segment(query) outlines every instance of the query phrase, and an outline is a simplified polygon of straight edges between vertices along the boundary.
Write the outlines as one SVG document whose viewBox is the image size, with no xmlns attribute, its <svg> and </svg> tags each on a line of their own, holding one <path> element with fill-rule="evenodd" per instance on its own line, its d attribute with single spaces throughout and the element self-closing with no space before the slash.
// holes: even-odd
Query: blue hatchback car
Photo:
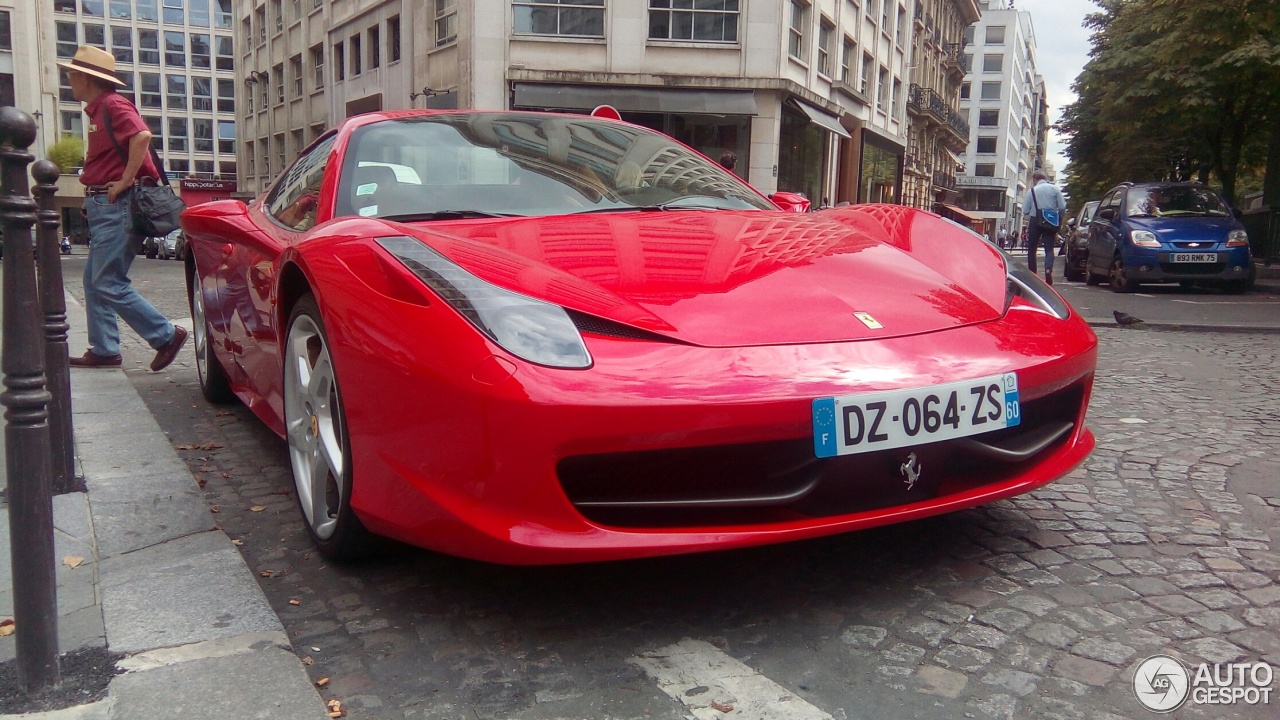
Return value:
<svg viewBox="0 0 1280 720">
<path fill-rule="evenodd" d="M 1179 282 L 1185 287 L 1196 285 L 1215 286 L 1232 293 L 1245 292 L 1253 288 L 1256 273 L 1245 229 L 1218 194 L 1199 183 L 1125 183 L 1111 190 L 1102 200 L 1091 222 L 1085 273 L 1086 282 L 1092 286 L 1106 280 L 1115 292 L 1133 292 L 1141 283 Z"/>
</svg>

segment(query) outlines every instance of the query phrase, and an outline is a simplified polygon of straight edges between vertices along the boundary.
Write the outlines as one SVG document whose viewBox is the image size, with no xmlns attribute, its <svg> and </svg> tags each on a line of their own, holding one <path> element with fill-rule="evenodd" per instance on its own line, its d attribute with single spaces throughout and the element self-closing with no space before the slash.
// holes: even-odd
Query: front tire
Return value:
<svg viewBox="0 0 1280 720">
<path fill-rule="evenodd" d="M 1112 291 L 1119 293 L 1127 293 L 1135 291 L 1140 285 L 1128 277 L 1127 271 L 1121 257 L 1117 254 L 1112 262 L 1109 279 Z"/>
<path fill-rule="evenodd" d="M 188 278 L 188 292 L 192 318 L 192 331 L 195 349 L 197 373 L 201 391 L 206 400 L 214 404 L 225 404 L 231 402 L 235 397 L 224 369 L 213 351 L 209 333 L 209 328 L 199 274 L 194 262 L 190 266 L 190 272 Z"/>
<path fill-rule="evenodd" d="M 352 465 L 349 434 L 337 378 L 322 318 L 314 295 L 308 294 L 300 298 L 290 315 L 284 349 L 284 408 L 285 430 L 298 501 L 308 533 L 319 552 L 332 559 L 353 559 L 366 555 L 371 548 L 372 537 L 351 509 Z"/>
</svg>

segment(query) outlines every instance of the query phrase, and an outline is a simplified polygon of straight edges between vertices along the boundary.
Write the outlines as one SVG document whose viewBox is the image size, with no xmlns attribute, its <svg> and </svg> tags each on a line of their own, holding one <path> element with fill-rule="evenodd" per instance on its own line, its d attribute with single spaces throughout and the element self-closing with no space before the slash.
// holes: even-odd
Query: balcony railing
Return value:
<svg viewBox="0 0 1280 720">
<path fill-rule="evenodd" d="M 944 98 L 935 91 L 931 89 L 912 84 L 909 88 L 908 101 L 910 107 L 921 113 L 926 113 L 932 116 L 942 125 L 950 128 L 958 135 L 967 142 L 969 137 L 970 127 L 966 117 L 957 110 L 949 105 Z"/>
<path fill-rule="evenodd" d="M 949 190 L 957 190 L 956 176 L 942 172 L 934 172 L 932 180 L 934 185 Z"/>
</svg>

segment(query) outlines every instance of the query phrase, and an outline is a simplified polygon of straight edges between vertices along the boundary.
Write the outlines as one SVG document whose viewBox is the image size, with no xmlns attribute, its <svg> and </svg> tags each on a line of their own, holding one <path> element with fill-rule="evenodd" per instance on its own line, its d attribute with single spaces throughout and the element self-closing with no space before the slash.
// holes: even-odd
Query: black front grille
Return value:
<svg viewBox="0 0 1280 720">
<path fill-rule="evenodd" d="M 644 340 L 663 342 L 677 342 L 663 336 L 578 311 L 569 310 L 568 313 L 576 328 L 582 333 L 620 338 Z"/>
<path fill-rule="evenodd" d="M 1078 418 L 1084 394 L 1081 383 L 1023 405 L 1020 426 L 972 437 L 920 446 L 831 458 L 816 458 L 811 437 L 757 443 L 567 457 L 559 462 L 556 470 L 566 495 L 584 517 L 596 523 L 618 527 L 661 527 L 745 525 L 834 516 L 922 501 L 1016 478 L 1065 443 Z M 921 478 L 909 489 L 901 466 L 913 452 Z"/>
</svg>

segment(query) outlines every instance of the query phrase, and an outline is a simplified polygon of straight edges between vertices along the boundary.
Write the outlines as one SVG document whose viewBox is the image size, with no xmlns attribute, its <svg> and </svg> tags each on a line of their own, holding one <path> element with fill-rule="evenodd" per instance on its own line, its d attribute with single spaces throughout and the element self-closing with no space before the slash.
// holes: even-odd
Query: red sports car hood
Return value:
<svg viewBox="0 0 1280 720">
<path fill-rule="evenodd" d="M 991 246 L 933 215 L 895 206 L 887 224 L 883 206 L 868 206 L 883 212 L 869 215 L 864 208 L 815 214 L 681 211 L 544 217 L 504 221 L 465 221 L 416 226 L 414 234 L 467 270 L 500 286 L 573 309 L 707 347 L 826 342 L 916 334 L 996 319 L 1002 315 L 1006 284 L 1003 262 Z"/>
</svg>

